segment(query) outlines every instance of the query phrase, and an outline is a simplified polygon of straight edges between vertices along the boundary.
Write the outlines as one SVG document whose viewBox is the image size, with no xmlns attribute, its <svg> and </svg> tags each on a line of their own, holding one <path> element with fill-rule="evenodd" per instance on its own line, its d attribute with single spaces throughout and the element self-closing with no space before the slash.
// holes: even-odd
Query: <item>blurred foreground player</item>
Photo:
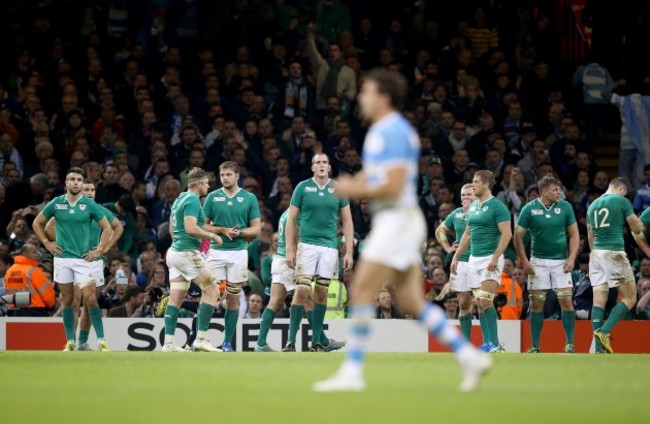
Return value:
<svg viewBox="0 0 650 424">
<path fill-rule="evenodd" d="M 372 123 L 365 141 L 363 156 L 363 172 L 352 178 L 341 178 L 337 190 L 339 196 L 360 199 L 373 199 L 373 228 L 367 240 L 352 284 L 351 309 L 353 319 L 346 358 L 337 373 L 329 379 L 314 384 L 313 389 L 318 392 L 361 391 L 366 385 L 363 376 L 364 358 L 369 336 L 370 324 L 375 314 L 374 298 L 384 283 L 393 283 L 406 313 L 417 316 L 433 335 L 455 353 L 462 370 L 461 391 L 471 391 L 477 388 L 483 375 L 492 367 L 492 359 L 476 350 L 446 318 L 441 308 L 426 303 L 422 295 L 421 284 L 422 279 L 421 250 L 426 238 L 426 223 L 418 204 L 416 190 L 420 144 L 418 137 L 408 122 L 397 112 L 402 106 L 407 90 L 406 81 L 397 74 L 379 70 L 368 74 L 358 99 L 364 117 Z"/>
</svg>

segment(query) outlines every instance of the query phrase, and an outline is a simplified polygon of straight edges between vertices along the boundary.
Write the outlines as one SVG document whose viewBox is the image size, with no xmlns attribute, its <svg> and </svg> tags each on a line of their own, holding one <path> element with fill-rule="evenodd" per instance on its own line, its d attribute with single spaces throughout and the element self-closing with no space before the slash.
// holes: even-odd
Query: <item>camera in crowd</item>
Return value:
<svg viewBox="0 0 650 424">
<path fill-rule="evenodd" d="M 159 287 L 153 286 L 155 287 L 151 287 L 147 290 L 148 296 L 148 300 L 147 304 L 149 305 L 153 305 L 159 303 L 162 299 L 164 295 L 164 294 L 163 290 Z"/>
<path fill-rule="evenodd" d="M 19 292 L 11 294 L 0 295 L 0 316 L 3 315 L 2 311 L 7 309 L 2 306 L 18 307 L 29 307 L 31 304 L 31 296 L 29 292 Z"/>
</svg>

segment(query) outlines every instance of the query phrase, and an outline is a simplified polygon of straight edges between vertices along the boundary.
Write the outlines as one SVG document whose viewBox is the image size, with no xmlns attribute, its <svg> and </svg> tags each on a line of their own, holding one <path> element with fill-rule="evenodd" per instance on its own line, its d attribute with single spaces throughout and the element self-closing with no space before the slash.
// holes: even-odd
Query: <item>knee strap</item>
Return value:
<svg viewBox="0 0 650 424">
<path fill-rule="evenodd" d="M 324 278 L 320 277 L 317 277 L 315 283 L 316 285 L 327 289 L 329 286 L 332 280 Z"/>
<path fill-rule="evenodd" d="M 556 295 L 558 299 L 565 298 L 571 298 L 573 297 L 573 293 L 571 291 L 557 290 L 556 293 Z"/>
<path fill-rule="evenodd" d="M 170 282 L 170 290 L 175 290 L 188 291 L 190 286 L 190 283 L 186 281 L 174 281 Z"/>
<path fill-rule="evenodd" d="M 592 287 L 593 292 L 609 292 L 609 288 L 607 284 L 603 284 L 596 286 Z"/>
<path fill-rule="evenodd" d="M 529 299 L 533 301 L 538 301 L 543 302 L 546 300 L 547 294 L 548 293 L 544 292 L 540 294 L 529 294 Z"/>
<path fill-rule="evenodd" d="M 233 284 L 228 282 L 226 285 L 226 292 L 233 295 L 239 295 L 239 294 L 241 291 L 241 285 L 237 284 Z"/>
<path fill-rule="evenodd" d="M 480 299 L 493 300 L 495 295 L 496 294 L 480 289 L 473 289 L 472 291 L 474 295 L 475 298 Z"/>
<path fill-rule="evenodd" d="M 295 278 L 295 284 L 298 286 L 305 286 L 311 289 L 312 281 L 312 279 L 308 277 L 304 276 L 300 276 Z"/>
</svg>

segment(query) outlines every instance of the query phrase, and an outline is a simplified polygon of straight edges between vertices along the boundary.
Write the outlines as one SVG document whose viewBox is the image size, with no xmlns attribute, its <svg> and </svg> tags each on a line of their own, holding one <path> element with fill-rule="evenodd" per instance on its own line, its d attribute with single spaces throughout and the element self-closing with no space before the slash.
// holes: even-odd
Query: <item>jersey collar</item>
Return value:
<svg viewBox="0 0 650 424">
<path fill-rule="evenodd" d="M 237 191 L 231 196 L 228 196 L 227 192 L 222 188 L 224 195 L 230 199 L 234 198 L 241 190 L 241 187 L 239 187 Z"/>
<path fill-rule="evenodd" d="M 488 202 L 494 198 L 494 196 L 492 196 L 486 200 L 485 201 L 481 203 L 482 202 L 478 199 L 476 200 L 477 202 L 477 206 L 480 208 Z"/>
<path fill-rule="evenodd" d="M 312 181 L 316 184 L 319 189 L 322 190 L 326 188 L 324 187 L 328 187 L 327 186 L 331 181 L 331 179 L 329 177 L 326 183 L 322 186 L 319 185 L 315 178 L 312 177 Z"/>
<path fill-rule="evenodd" d="M 550 211 L 557 203 L 553 203 L 548 207 L 547 208 L 541 200 L 540 199 L 542 198 L 538 198 L 536 199 L 539 203 L 546 211 Z"/>
<path fill-rule="evenodd" d="M 82 195 L 78 198 L 76 202 L 73 203 L 71 202 L 70 201 L 66 193 L 64 196 L 65 200 L 71 207 L 75 207 L 83 197 L 85 195 Z"/>
</svg>

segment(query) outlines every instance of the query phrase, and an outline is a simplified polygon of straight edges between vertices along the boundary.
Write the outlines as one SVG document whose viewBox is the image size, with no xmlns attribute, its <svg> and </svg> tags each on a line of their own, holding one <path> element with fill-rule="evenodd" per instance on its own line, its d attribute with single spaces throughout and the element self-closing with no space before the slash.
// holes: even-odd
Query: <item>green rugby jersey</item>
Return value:
<svg viewBox="0 0 650 424">
<path fill-rule="evenodd" d="M 495 197 L 492 197 L 483 203 L 476 199 L 470 206 L 468 213 L 467 225 L 470 226 L 471 255 L 475 257 L 480 257 L 491 256 L 495 251 L 498 245 L 501 234 L 498 227 L 499 223 L 510 221 L 510 213 L 506 205 Z"/>
<path fill-rule="evenodd" d="M 448 215 L 444 221 L 445 227 L 455 232 L 455 241 L 459 243 L 465 231 L 467 224 L 467 215 L 461 206 Z M 467 262 L 471 253 L 471 243 L 463 254 L 458 260 L 460 262 Z"/>
<path fill-rule="evenodd" d="M 321 188 L 314 179 L 310 178 L 299 183 L 293 193 L 291 204 L 300 210 L 300 217 L 299 240 L 304 243 L 331 248 L 338 248 L 337 235 L 340 209 L 349 205 L 349 201 L 336 196 L 335 191 L 336 183 L 331 179 Z"/>
<path fill-rule="evenodd" d="M 180 252 L 185 251 L 194 251 L 199 249 L 202 240 L 187 234 L 185 229 L 184 218 L 190 216 L 197 218 L 197 225 L 202 228 L 205 223 L 205 215 L 199 199 L 196 195 L 187 191 L 180 194 L 178 198 L 173 203 L 171 209 L 170 217 L 173 227 L 173 239 L 171 247 L 176 251 Z"/>
<path fill-rule="evenodd" d="M 277 257 L 282 258 L 286 258 L 286 235 L 285 230 L 288 218 L 289 209 L 287 209 L 281 216 L 279 220 L 278 229 L 278 248 L 276 253 Z"/>
<path fill-rule="evenodd" d="M 222 187 L 208 194 L 204 202 L 204 211 L 206 218 L 212 222 L 212 225 L 230 228 L 237 226 L 241 229 L 249 227 L 250 221 L 260 217 L 259 205 L 256 196 L 243 189 L 239 189 L 232 197 L 228 197 Z M 248 241 L 243 237 L 238 237 L 232 240 L 228 239 L 226 236 L 222 236 L 223 242 L 222 246 L 218 246 L 214 241 L 211 241 L 211 249 L 232 251 L 237 250 L 248 250 Z"/>
<path fill-rule="evenodd" d="M 594 249 L 600 250 L 617 251 L 625 251 L 623 234 L 626 218 L 634 214 L 632 205 L 628 199 L 619 195 L 605 193 L 592 202 L 588 209 L 587 216 L 587 221 L 591 228 L 594 236 Z"/>
<path fill-rule="evenodd" d="M 105 215 L 101 207 L 93 200 L 84 195 L 79 198 L 75 204 L 71 204 L 66 195 L 61 195 L 51 200 L 42 210 L 42 214 L 48 219 L 55 217 L 56 241 L 57 245 L 62 249 L 62 254 L 58 257 L 65 258 L 69 258 L 82 259 L 84 255 L 96 246 L 97 239 L 93 239 L 93 235 L 91 232 L 91 226 L 97 226 L 97 224 Z"/>
<path fill-rule="evenodd" d="M 577 222 L 571 205 L 563 199 L 547 208 L 538 197 L 522 207 L 517 225 L 528 231 L 531 237 L 531 256 L 540 259 L 568 259 L 568 248 L 566 228 Z"/>
</svg>

